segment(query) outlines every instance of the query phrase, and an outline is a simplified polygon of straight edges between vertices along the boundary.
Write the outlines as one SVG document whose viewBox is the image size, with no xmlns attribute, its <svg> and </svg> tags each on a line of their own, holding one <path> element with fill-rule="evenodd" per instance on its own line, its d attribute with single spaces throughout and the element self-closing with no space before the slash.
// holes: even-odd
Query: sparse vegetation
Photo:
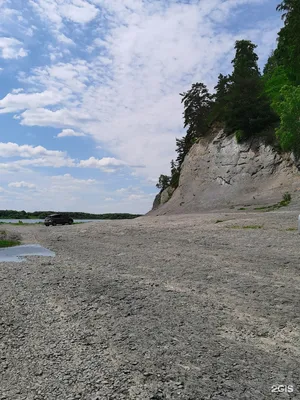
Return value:
<svg viewBox="0 0 300 400">
<path fill-rule="evenodd" d="M 0 248 L 12 247 L 15 246 L 20 245 L 20 242 L 19 241 L 7 240 L 0 240 Z"/>
</svg>

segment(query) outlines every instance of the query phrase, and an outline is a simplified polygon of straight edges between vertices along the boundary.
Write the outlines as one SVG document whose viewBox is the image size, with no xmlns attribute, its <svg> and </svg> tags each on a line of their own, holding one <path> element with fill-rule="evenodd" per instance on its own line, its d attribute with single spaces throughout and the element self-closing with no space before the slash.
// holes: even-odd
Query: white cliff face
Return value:
<svg viewBox="0 0 300 400">
<path fill-rule="evenodd" d="M 214 138 L 208 144 L 204 139 L 194 145 L 185 159 L 182 168 L 179 185 L 170 200 L 158 208 L 154 214 L 158 215 L 163 214 L 198 212 L 208 210 L 227 208 L 231 206 L 270 205 L 282 200 L 282 194 L 288 191 L 293 195 L 300 187 L 300 174 L 293 158 L 287 154 L 279 155 L 272 147 L 264 145 L 257 138 L 246 144 L 238 144 L 233 135 L 227 137 L 222 130 L 217 132 Z"/>
</svg>

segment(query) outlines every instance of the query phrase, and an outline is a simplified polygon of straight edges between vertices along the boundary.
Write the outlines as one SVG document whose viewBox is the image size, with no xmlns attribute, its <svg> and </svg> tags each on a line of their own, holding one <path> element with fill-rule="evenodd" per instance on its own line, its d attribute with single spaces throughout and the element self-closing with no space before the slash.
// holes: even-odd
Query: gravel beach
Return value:
<svg viewBox="0 0 300 400">
<path fill-rule="evenodd" d="M 138 218 L 134 220 L 95 222 L 70 226 L 2 226 L 9 232 L 21 235 L 23 244 L 38 243 L 56 253 L 55 258 L 31 256 L 21 263 L 0 263 L 0 400 L 7 400 L 151 400 L 173 399 L 184 400 L 224 400 L 300 399 L 300 236 L 297 231 L 298 212 L 278 211 L 268 213 L 232 212 Z"/>
</svg>

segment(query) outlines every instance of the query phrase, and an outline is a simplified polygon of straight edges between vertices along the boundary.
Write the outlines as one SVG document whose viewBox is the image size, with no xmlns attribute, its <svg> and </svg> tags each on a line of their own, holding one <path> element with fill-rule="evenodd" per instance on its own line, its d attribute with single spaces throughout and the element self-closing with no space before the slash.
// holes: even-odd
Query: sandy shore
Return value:
<svg viewBox="0 0 300 400">
<path fill-rule="evenodd" d="M 297 231 L 298 212 L 279 211 L 268 213 L 218 213 L 140 218 L 135 220 L 94 222 L 80 225 L 51 227 L 37 226 L 4 226 L 0 228 L 22 234 L 23 243 L 38 243 L 57 253 L 55 258 L 30 257 L 24 263 L 0 263 L 0 399 L 19 400 L 109 400 L 155 400 L 164 399 L 199 400 L 300 398 L 300 272 L 300 236 Z M 279 385 L 293 385 L 293 393 L 271 393 Z"/>
</svg>

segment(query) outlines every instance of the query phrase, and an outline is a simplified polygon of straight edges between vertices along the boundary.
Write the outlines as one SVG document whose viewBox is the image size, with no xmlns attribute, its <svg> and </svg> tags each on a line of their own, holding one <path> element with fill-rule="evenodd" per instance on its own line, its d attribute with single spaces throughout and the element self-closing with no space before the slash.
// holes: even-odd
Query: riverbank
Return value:
<svg viewBox="0 0 300 400">
<path fill-rule="evenodd" d="M 276 399 L 277 394 L 272 392 L 272 387 L 278 385 L 294 385 L 294 391 L 289 398 L 299 398 L 300 366 L 299 267 L 299 240 L 296 212 L 279 211 L 267 213 L 232 212 L 141 218 L 129 221 L 108 221 L 102 224 L 92 222 L 84 225 L 47 227 L 37 225 L 23 227 L 7 226 L 9 232 L 22 234 L 22 243 L 38 243 L 56 253 L 56 258 L 29 257 L 25 263 L 0 263 L 0 317 L 2 393 L 8 400 L 39 399 L 47 400 L 92 399 L 142 400 L 159 399 L 193 400 L 204 399 Z"/>
</svg>

